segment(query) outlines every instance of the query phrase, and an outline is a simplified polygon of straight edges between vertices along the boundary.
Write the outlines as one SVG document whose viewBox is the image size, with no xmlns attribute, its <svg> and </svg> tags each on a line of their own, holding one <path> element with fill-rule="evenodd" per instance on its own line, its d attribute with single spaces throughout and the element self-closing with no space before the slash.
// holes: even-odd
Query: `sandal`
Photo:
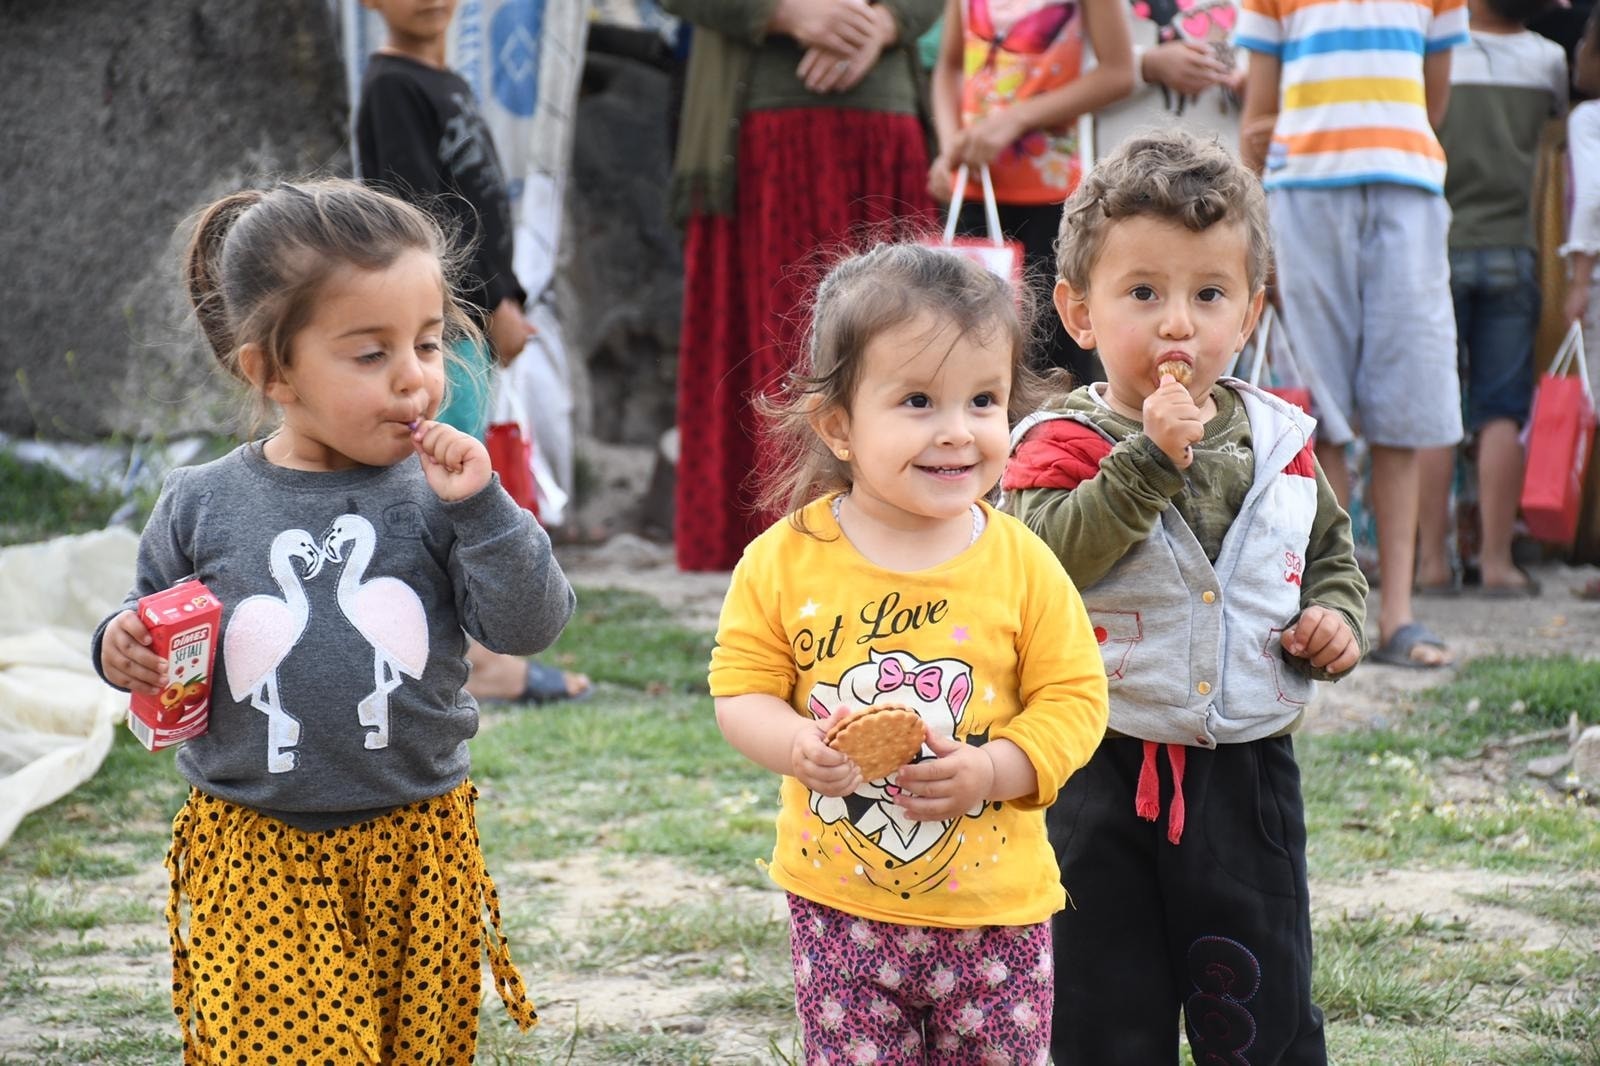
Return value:
<svg viewBox="0 0 1600 1066">
<path fill-rule="evenodd" d="M 1571 594 L 1577 599 L 1590 602 L 1600 602 L 1600 578 L 1594 578 L 1575 588 L 1571 589 Z"/>
<path fill-rule="evenodd" d="M 539 704 L 562 700 L 580 701 L 590 697 L 595 689 L 588 678 L 581 675 L 570 675 L 562 669 L 530 660 L 527 664 L 526 681 L 522 692 L 513 702 Z M 575 692 L 569 688 L 569 676 L 579 676 L 583 685 Z"/>
<path fill-rule="evenodd" d="M 1414 654 L 1419 647 L 1434 648 L 1449 655 L 1445 642 L 1420 622 L 1413 621 L 1402 626 L 1378 647 L 1368 652 L 1367 659 L 1377 663 L 1414 669 L 1436 669 L 1453 665 L 1453 660 L 1448 658 L 1440 662 L 1431 662 L 1419 659 Z"/>
</svg>

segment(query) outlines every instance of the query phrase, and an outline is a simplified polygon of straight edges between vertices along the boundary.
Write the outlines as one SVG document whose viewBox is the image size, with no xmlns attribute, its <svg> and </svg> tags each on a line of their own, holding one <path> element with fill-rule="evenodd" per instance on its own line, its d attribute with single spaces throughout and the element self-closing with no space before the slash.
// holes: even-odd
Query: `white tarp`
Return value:
<svg viewBox="0 0 1600 1066">
<path fill-rule="evenodd" d="M 116 608 L 132 584 L 138 539 L 131 531 L 117 528 L 0 549 L 0 688 L 0 845 L 5 842 L 25 815 L 60 798 L 94 775 L 110 747 L 115 730 L 125 720 L 128 696 L 107 686 L 96 674 L 89 653 L 89 640 L 99 621 Z"/>
<path fill-rule="evenodd" d="M 500 389 L 515 390 L 524 431 L 534 443 L 541 518 L 548 526 L 561 524 L 564 504 L 573 487 L 573 400 L 565 347 L 552 305 L 566 181 L 569 174 L 577 93 L 583 65 L 588 23 L 585 0 L 461 0 L 451 26 L 446 61 L 472 88 L 506 171 L 514 218 L 514 268 L 529 297 L 528 315 L 540 332 L 510 368 L 498 376 Z M 354 0 L 340 0 L 347 81 L 353 113 L 368 56 L 385 41 L 383 20 Z"/>
</svg>

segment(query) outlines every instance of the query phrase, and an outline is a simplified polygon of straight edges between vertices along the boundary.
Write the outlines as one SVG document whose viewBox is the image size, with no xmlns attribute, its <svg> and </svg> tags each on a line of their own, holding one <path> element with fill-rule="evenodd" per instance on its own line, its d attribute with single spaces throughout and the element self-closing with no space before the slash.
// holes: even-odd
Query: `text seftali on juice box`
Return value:
<svg viewBox="0 0 1600 1066">
<path fill-rule="evenodd" d="M 201 735 L 207 731 L 214 659 L 223 605 L 203 583 L 190 580 L 138 600 L 138 615 L 153 638 L 152 649 L 168 661 L 168 685 L 156 696 L 132 693 L 128 723 L 130 730 L 152 752 Z"/>
</svg>

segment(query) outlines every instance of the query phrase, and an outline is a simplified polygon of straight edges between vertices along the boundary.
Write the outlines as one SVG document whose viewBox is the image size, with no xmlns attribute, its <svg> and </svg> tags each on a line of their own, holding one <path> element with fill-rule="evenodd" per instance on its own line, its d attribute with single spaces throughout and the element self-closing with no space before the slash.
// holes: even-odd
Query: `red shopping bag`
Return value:
<svg viewBox="0 0 1600 1066">
<path fill-rule="evenodd" d="M 1006 239 L 1001 230 L 992 182 L 987 166 L 980 168 L 988 238 L 956 237 L 955 232 L 957 220 L 968 183 L 968 168 L 963 164 L 958 170 L 953 187 L 954 191 L 941 240 L 923 243 L 969 258 L 1012 285 L 1014 290 L 1020 293 L 1024 278 L 1024 251 L 1020 242 Z"/>
<path fill-rule="evenodd" d="M 1527 434 L 1526 467 L 1520 507 L 1530 534 L 1540 541 L 1568 545 L 1575 540 L 1586 474 L 1597 418 L 1587 370 L 1580 323 L 1574 322 L 1557 354 L 1536 388 Z M 1577 375 L 1566 375 L 1568 363 L 1576 363 Z"/>
<path fill-rule="evenodd" d="M 504 489 L 518 505 L 538 516 L 536 492 L 532 466 L 532 445 L 517 422 L 491 423 L 487 429 L 485 442 L 489 455 L 492 469 L 499 475 Z"/>
<path fill-rule="evenodd" d="M 1275 312 L 1269 304 L 1263 311 L 1253 337 L 1254 362 L 1246 379 L 1249 384 L 1254 385 L 1298 407 L 1307 414 L 1312 414 L 1312 394 L 1307 382 L 1307 372 L 1289 345 L 1286 334 L 1281 330 L 1274 330 Z M 1260 380 L 1268 362 L 1274 360 L 1290 370 L 1297 384 L 1260 385 Z"/>
</svg>

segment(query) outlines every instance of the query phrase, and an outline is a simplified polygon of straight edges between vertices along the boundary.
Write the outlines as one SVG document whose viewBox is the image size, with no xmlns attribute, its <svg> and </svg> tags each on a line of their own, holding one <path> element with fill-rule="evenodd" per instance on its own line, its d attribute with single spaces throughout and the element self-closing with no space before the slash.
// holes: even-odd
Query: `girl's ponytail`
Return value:
<svg viewBox="0 0 1600 1066">
<path fill-rule="evenodd" d="M 260 190 L 247 189 L 222 197 L 203 210 L 195 224 L 184 254 L 184 280 L 196 317 L 217 360 L 234 376 L 241 376 L 236 357 L 236 343 L 221 280 L 221 261 L 227 236 L 237 220 L 265 197 Z"/>
</svg>

